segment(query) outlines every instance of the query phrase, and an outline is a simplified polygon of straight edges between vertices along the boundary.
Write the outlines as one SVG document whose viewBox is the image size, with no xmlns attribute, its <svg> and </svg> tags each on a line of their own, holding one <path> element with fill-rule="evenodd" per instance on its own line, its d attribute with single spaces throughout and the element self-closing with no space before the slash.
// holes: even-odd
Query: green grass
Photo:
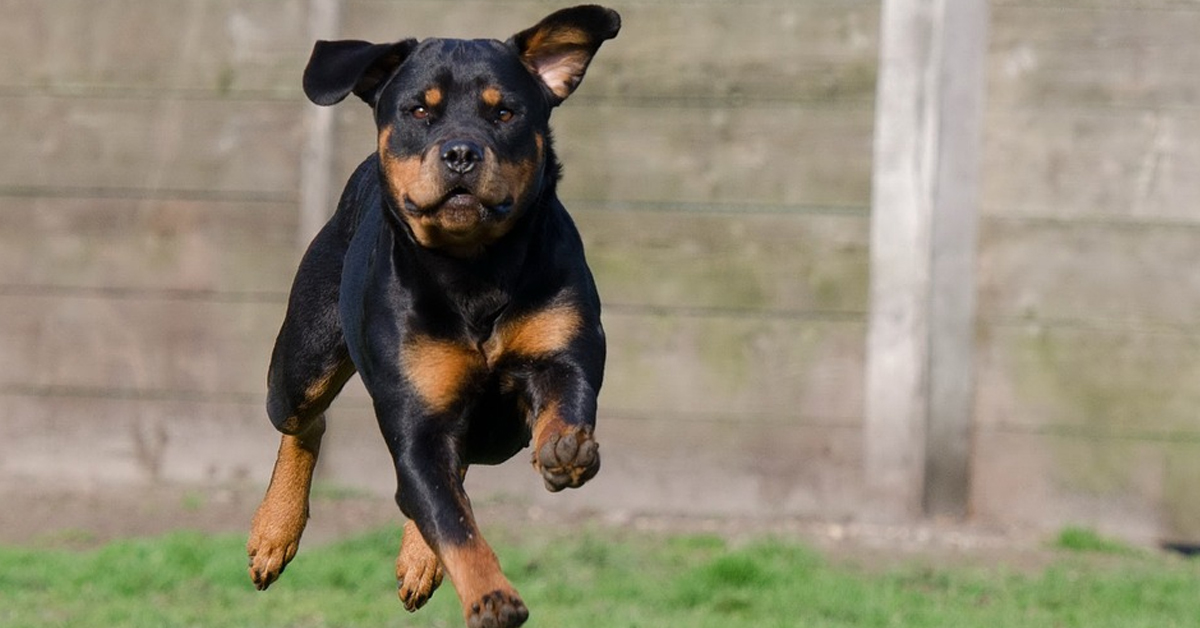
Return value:
<svg viewBox="0 0 1200 628">
<path fill-rule="evenodd" d="M 1093 530 L 1086 528 L 1070 526 L 1062 529 L 1055 541 L 1054 546 L 1065 550 L 1077 552 L 1091 552 L 1104 554 L 1127 555 L 1138 554 L 1137 549 L 1120 542 L 1102 536 Z"/>
<path fill-rule="evenodd" d="M 1200 564 L 1149 553 L 1057 552 L 1046 569 L 1032 573 L 995 567 L 936 568 L 916 562 L 904 566 L 855 568 L 828 562 L 821 555 L 797 543 L 766 539 L 734 546 L 717 537 L 647 535 L 588 529 L 569 536 L 563 530 L 532 530 L 515 535 L 495 534 L 502 562 L 531 609 L 530 627 L 647 628 L 939 627 L 968 628 L 1085 627 L 1160 628 L 1200 625 Z M 392 566 L 398 533 L 389 529 L 325 547 L 306 547 L 269 592 L 255 593 L 246 578 L 242 538 L 181 533 L 159 538 L 114 542 L 94 550 L 0 548 L 0 626 L 27 627 L 341 627 L 461 627 L 456 597 L 448 584 L 417 615 L 406 614 L 395 597 Z"/>
</svg>

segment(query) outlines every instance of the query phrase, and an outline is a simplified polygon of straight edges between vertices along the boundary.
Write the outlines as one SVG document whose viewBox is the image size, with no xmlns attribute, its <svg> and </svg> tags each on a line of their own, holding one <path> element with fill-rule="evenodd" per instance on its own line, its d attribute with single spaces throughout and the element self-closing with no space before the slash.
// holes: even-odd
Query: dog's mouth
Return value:
<svg viewBox="0 0 1200 628">
<path fill-rule="evenodd" d="M 462 186 L 452 188 L 432 203 L 419 204 L 406 194 L 403 199 L 405 211 L 415 216 L 425 218 L 435 218 L 443 228 L 453 231 L 463 231 L 468 230 L 483 222 L 502 220 L 512 211 L 514 202 L 511 196 L 498 202 L 490 202 L 477 196 Z"/>
</svg>

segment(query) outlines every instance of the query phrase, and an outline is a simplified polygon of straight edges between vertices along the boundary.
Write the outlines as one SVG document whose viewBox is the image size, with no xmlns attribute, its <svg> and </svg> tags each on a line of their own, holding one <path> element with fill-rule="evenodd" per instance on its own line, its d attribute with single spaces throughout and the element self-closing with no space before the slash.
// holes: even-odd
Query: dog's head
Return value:
<svg viewBox="0 0 1200 628">
<path fill-rule="evenodd" d="M 589 4 L 556 12 L 507 40 L 409 39 L 383 45 L 360 41 L 318 41 L 304 74 L 304 93 L 317 105 L 333 105 L 353 93 L 372 106 L 378 129 L 378 152 L 384 189 L 393 210 L 420 245 L 467 257 L 506 234 L 555 175 L 548 123 L 551 109 L 568 97 L 580 83 L 595 52 L 604 41 L 615 37 L 621 25 L 617 12 Z"/>
</svg>

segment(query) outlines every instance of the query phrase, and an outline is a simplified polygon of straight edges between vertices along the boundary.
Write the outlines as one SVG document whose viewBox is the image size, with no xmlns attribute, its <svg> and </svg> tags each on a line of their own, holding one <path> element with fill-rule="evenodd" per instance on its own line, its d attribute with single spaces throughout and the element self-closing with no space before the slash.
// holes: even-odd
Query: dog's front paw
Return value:
<svg viewBox="0 0 1200 628">
<path fill-rule="evenodd" d="M 533 464 L 541 472 L 547 489 L 552 492 L 558 492 L 565 488 L 577 488 L 595 476 L 600 467 L 598 444 L 594 439 L 590 428 L 571 426 L 561 431 L 546 434 L 537 445 L 534 455 Z"/>
<path fill-rule="evenodd" d="M 516 592 L 511 590 L 494 590 L 472 604 L 466 617 L 468 628 L 515 628 L 522 625 L 528 617 L 528 610 Z"/>
</svg>

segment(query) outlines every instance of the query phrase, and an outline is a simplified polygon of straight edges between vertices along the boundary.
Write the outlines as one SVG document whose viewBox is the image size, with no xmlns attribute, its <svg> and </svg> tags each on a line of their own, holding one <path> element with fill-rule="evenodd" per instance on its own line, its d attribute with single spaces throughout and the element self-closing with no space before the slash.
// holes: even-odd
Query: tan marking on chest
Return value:
<svg viewBox="0 0 1200 628">
<path fill-rule="evenodd" d="M 532 358 L 543 357 L 566 349 L 577 334 L 582 322 L 578 311 L 571 305 L 557 305 L 549 308 L 537 311 L 503 323 L 499 326 L 494 335 L 484 343 L 483 350 L 489 364 L 493 364 L 505 355 L 512 354 L 522 357 Z"/>
<path fill-rule="evenodd" d="M 420 336 L 406 343 L 401 352 L 406 378 L 428 408 L 436 412 L 443 412 L 449 409 L 460 399 L 467 384 L 485 368 L 483 357 L 478 351 L 462 343 Z"/>
<path fill-rule="evenodd" d="M 480 350 L 462 342 L 418 336 L 406 342 L 402 349 L 401 358 L 406 379 L 427 407 L 434 412 L 445 412 L 460 400 L 472 380 L 481 376 L 503 357 L 511 355 L 526 358 L 541 358 L 566 349 L 579 331 L 582 321 L 577 309 L 569 305 L 557 305 L 501 323 L 494 334 L 484 342 Z"/>
</svg>

